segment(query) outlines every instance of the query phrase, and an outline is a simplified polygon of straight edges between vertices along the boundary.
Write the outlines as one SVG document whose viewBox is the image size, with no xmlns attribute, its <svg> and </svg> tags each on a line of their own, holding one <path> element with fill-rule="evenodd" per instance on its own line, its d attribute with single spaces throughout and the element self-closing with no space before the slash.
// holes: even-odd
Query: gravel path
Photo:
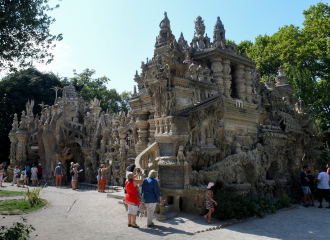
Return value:
<svg viewBox="0 0 330 240">
<path fill-rule="evenodd" d="M 31 234 L 31 239 L 135 239 L 185 239 L 189 238 L 194 239 L 298 239 L 324 239 L 330 235 L 330 210 L 325 208 L 321 209 L 314 207 L 307 208 L 299 207 L 295 209 L 285 211 L 281 211 L 275 214 L 269 215 L 262 219 L 258 218 L 217 230 L 210 231 L 194 234 L 194 232 L 204 230 L 222 223 L 215 220 L 215 224 L 211 226 L 201 217 L 197 215 L 182 213 L 177 217 L 163 222 L 154 221 L 156 225 L 154 228 L 145 228 L 146 219 L 137 218 L 137 223 L 142 228 L 136 229 L 127 227 L 127 216 L 124 206 L 118 203 L 118 199 L 109 198 L 104 194 L 89 190 L 83 190 L 73 191 L 67 188 L 46 187 L 43 192 L 43 197 L 51 203 L 43 210 L 25 215 L 21 215 L 27 218 L 29 224 L 33 225 L 37 230 Z M 0 216 L 0 226 L 5 225 L 9 226 L 15 221 L 19 221 L 20 216 Z M 4 183 L 2 190 L 18 190 L 17 187 L 13 187 L 8 183 Z"/>
</svg>

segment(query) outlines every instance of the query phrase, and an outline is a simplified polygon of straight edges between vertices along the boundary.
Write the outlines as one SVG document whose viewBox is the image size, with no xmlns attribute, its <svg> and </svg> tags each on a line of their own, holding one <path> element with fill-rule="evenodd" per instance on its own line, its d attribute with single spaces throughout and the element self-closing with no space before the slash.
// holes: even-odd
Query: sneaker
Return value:
<svg viewBox="0 0 330 240">
<path fill-rule="evenodd" d="M 305 204 L 305 205 L 302 206 L 305 207 L 307 208 L 308 206 L 308 204 Z"/>
</svg>

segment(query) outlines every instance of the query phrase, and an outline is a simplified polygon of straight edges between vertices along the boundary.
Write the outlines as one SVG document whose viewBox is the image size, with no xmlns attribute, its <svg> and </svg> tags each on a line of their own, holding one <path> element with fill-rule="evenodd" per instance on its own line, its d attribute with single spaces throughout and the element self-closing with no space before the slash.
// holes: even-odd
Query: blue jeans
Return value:
<svg viewBox="0 0 330 240">
<path fill-rule="evenodd" d="M 304 195 L 308 195 L 307 194 L 311 193 L 311 191 L 309 187 L 310 186 L 301 186 L 303 190 Z"/>
</svg>

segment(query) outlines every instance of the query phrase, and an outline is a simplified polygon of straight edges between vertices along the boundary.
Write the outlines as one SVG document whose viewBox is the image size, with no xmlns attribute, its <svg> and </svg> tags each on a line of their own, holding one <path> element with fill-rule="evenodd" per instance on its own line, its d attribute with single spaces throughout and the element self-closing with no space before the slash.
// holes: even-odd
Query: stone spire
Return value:
<svg viewBox="0 0 330 240">
<path fill-rule="evenodd" d="M 194 49 L 198 48 L 201 49 L 205 48 L 204 36 L 205 30 L 204 20 L 203 20 L 199 15 L 194 22 L 195 24 L 195 29 L 194 36 L 192 40 L 192 45 Z M 197 44 L 198 42 L 198 46 Z"/>
<path fill-rule="evenodd" d="M 224 24 L 223 26 L 221 19 L 220 21 L 220 17 L 217 17 L 217 20 L 214 27 L 213 36 L 213 42 L 215 43 L 219 43 L 221 42 L 225 44 L 226 40 L 225 37 L 225 33 Z"/>
<path fill-rule="evenodd" d="M 159 26 L 160 28 L 159 35 L 156 39 L 156 42 L 155 47 L 157 48 L 162 46 L 173 41 L 174 37 L 174 36 L 172 33 L 170 26 L 170 21 L 167 16 L 167 12 L 164 12 L 164 19 L 160 22 Z"/>
<path fill-rule="evenodd" d="M 181 34 L 178 40 L 178 44 L 182 50 L 183 50 L 189 47 L 186 40 L 185 40 L 182 31 Z"/>
</svg>

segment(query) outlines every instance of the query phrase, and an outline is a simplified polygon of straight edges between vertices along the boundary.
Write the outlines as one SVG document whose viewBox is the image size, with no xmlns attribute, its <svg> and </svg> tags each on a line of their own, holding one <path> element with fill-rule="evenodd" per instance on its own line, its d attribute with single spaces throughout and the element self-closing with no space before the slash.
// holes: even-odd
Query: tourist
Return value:
<svg viewBox="0 0 330 240">
<path fill-rule="evenodd" d="M 102 191 L 101 190 L 101 168 L 98 168 L 97 173 L 98 171 L 97 180 L 97 184 L 98 192 Z"/>
<path fill-rule="evenodd" d="M 211 220 L 211 216 L 214 211 L 214 207 L 213 202 L 216 206 L 217 204 L 217 202 L 213 199 L 214 183 L 212 182 L 210 182 L 207 187 L 207 191 L 201 196 L 202 199 L 205 195 L 206 196 L 205 203 L 206 209 L 209 210 L 207 214 L 205 216 L 204 214 L 204 219 L 206 219 L 207 220 L 209 224 L 210 224 L 214 223 Z"/>
<path fill-rule="evenodd" d="M 25 168 L 21 167 L 20 176 L 20 185 L 21 183 L 23 185 L 23 189 L 25 187 L 24 184 L 25 184 L 26 174 Z"/>
<path fill-rule="evenodd" d="M 155 208 L 158 201 L 159 199 L 162 205 L 164 203 L 160 195 L 158 184 L 156 180 L 155 181 L 156 175 L 156 171 L 152 169 L 149 173 L 147 178 L 143 181 L 141 189 L 141 195 L 143 199 L 143 201 L 147 209 L 147 227 L 151 227 L 155 224 L 152 222 Z"/>
<path fill-rule="evenodd" d="M 318 174 L 318 178 L 317 180 L 318 184 L 317 186 L 319 194 L 319 198 L 318 200 L 320 204 L 318 207 L 318 208 L 322 208 L 323 207 L 322 205 L 323 197 L 328 203 L 329 201 L 329 206 L 325 208 L 330 208 L 329 189 L 329 176 L 326 171 L 326 167 L 322 166 L 320 168 L 320 173 Z"/>
<path fill-rule="evenodd" d="M 314 197 L 315 191 L 314 186 L 315 180 L 313 175 L 311 175 L 311 170 L 309 169 L 305 172 L 308 174 L 307 177 L 309 180 L 308 185 L 311 191 L 311 202 L 312 202 L 311 206 L 314 206 Z"/>
<path fill-rule="evenodd" d="M 134 177 L 134 173 L 130 172 L 129 174 L 128 172 L 127 179 L 125 184 L 126 192 L 127 192 L 126 196 L 125 201 L 128 206 L 128 227 L 139 228 L 139 227 L 136 223 L 136 217 L 140 203 L 139 197 L 138 194 L 138 188 L 135 186 L 142 183 L 142 178 L 138 180 L 136 180 L 137 175 L 135 176 Z"/>
<path fill-rule="evenodd" d="M 304 195 L 303 204 L 304 207 L 308 207 L 309 206 L 306 202 L 308 197 L 308 201 L 310 205 L 311 203 L 311 198 L 310 200 L 311 191 L 308 185 L 309 179 L 307 178 L 306 171 L 308 169 L 308 165 L 304 165 L 303 168 L 303 169 L 300 174 L 300 178 L 301 186 L 303 190 Z"/>
<path fill-rule="evenodd" d="M 72 190 L 76 190 L 77 188 L 76 186 L 78 173 L 76 164 L 74 164 L 73 167 L 73 173 L 71 181 L 72 186 Z"/>
<path fill-rule="evenodd" d="M 33 186 L 35 186 L 38 179 L 37 175 L 38 171 L 38 170 L 35 164 L 33 164 L 31 170 L 31 179 Z"/>
<path fill-rule="evenodd" d="M 56 186 L 58 189 L 58 181 L 61 189 L 62 178 L 63 176 L 63 167 L 61 166 L 61 162 L 59 162 L 57 167 L 55 169 L 54 173 L 54 177 L 56 177 Z"/>
<path fill-rule="evenodd" d="M 105 164 L 101 164 L 101 192 L 105 193 L 103 192 L 105 192 L 106 180 L 106 174 L 105 176 L 106 172 L 105 171 L 109 169 L 111 167 L 112 163 L 110 160 L 110 163 L 108 167 L 106 168 L 105 169 Z"/>
<path fill-rule="evenodd" d="M 39 186 L 41 181 L 43 168 L 42 167 L 40 163 L 38 166 L 38 184 Z"/>
<path fill-rule="evenodd" d="M 3 162 L 2 166 L 3 165 L 4 172 L 3 177 L 4 177 L 3 181 L 5 182 L 6 181 L 8 177 L 6 171 L 7 173 L 7 167 L 8 169 L 7 162 Z"/>
<path fill-rule="evenodd" d="M 76 163 L 76 169 L 78 173 L 77 172 L 76 179 L 76 189 L 80 189 L 78 187 L 79 178 L 79 174 L 80 172 L 78 170 L 79 165 L 80 167 L 79 163 Z"/>
<path fill-rule="evenodd" d="M 29 164 L 28 163 L 27 161 L 25 169 L 26 173 L 27 183 L 26 185 L 29 185 L 29 181 L 31 177 L 31 168 Z"/>
<path fill-rule="evenodd" d="M 12 186 L 16 183 L 17 183 L 17 187 L 20 187 L 19 177 L 20 171 L 18 168 L 18 166 L 15 166 L 14 171 Z"/>
<path fill-rule="evenodd" d="M 4 169 L 2 163 L 0 166 L 0 187 L 2 187 L 2 184 L 4 176 Z"/>
<path fill-rule="evenodd" d="M 74 175 L 74 170 L 73 172 L 74 166 L 74 162 L 71 162 L 70 171 L 70 175 L 68 181 L 70 181 L 71 182 L 70 187 L 72 188 L 72 178 Z"/>
</svg>

